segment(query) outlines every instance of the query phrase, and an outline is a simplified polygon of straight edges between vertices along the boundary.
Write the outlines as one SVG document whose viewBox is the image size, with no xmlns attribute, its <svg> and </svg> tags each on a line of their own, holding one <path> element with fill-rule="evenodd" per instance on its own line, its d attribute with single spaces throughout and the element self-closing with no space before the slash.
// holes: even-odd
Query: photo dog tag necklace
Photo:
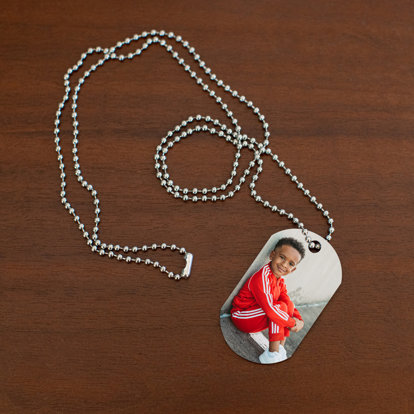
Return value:
<svg viewBox="0 0 414 414">
<path fill-rule="evenodd" d="M 258 106 L 220 79 L 211 70 L 192 46 L 179 35 L 161 30 L 152 30 L 126 38 L 112 47 L 104 48 L 100 47 L 90 48 L 82 54 L 80 60 L 67 70 L 64 76 L 65 93 L 56 113 L 54 136 L 61 180 L 60 187 L 61 202 L 73 219 L 90 249 L 101 256 L 112 258 L 129 263 L 144 263 L 155 268 L 176 280 L 190 277 L 193 255 L 184 248 L 163 242 L 147 245 L 128 247 L 112 241 L 103 241 L 98 237 L 101 208 L 97 190 L 82 173 L 77 146 L 79 142 L 78 95 L 85 82 L 108 61 L 126 62 L 141 56 L 150 46 L 157 45 L 163 48 L 183 69 L 194 82 L 210 97 L 214 99 L 231 123 L 230 126 L 207 115 L 195 115 L 187 118 L 173 128 L 162 138 L 154 156 L 156 176 L 169 195 L 187 202 L 221 202 L 229 198 L 233 198 L 251 175 L 249 186 L 251 195 L 256 202 L 291 221 L 298 229 L 311 250 L 320 249 L 321 245 L 319 241 L 315 241 L 302 222 L 293 214 L 262 198 L 254 188 L 262 170 L 263 157 L 267 155 L 282 169 L 288 178 L 320 212 L 327 221 L 329 229 L 325 239 L 330 242 L 334 230 L 333 220 L 328 212 L 316 198 L 268 146 L 270 137 L 269 126 Z M 237 149 L 230 176 L 226 182 L 210 188 L 183 188 L 175 184 L 168 171 L 167 156 L 169 150 L 182 139 L 185 139 L 198 132 L 206 132 L 219 137 L 234 145 Z M 87 58 L 96 55 L 98 60 L 80 74 L 71 97 L 72 123 L 73 129 L 72 154 L 74 172 L 77 182 L 90 193 L 95 211 L 93 229 L 87 229 L 74 207 L 70 202 L 66 190 L 66 175 L 60 137 L 61 116 L 71 94 L 71 80 L 74 73 L 79 71 Z M 262 125 L 265 137 L 261 142 L 243 133 L 232 111 L 224 100 L 227 96 L 239 101 L 252 111 Z M 159 249 L 177 251 L 185 257 L 186 263 L 181 273 L 174 273 L 158 262 L 145 257 L 145 252 Z M 243 147 L 251 150 L 253 156 L 246 169 L 239 173 L 239 161 Z M 173 47 L 177 45 L 182 46 L 191 58 L 196 69 L 185 61 Z M 122 47 L 136 42 L 140 43 L 135 51 L 125 55 L 119 52 Z M 221 97 L 195 70 L 202 71 L 215 85 L 220 92 L 224 92 Z"/>
</svg>

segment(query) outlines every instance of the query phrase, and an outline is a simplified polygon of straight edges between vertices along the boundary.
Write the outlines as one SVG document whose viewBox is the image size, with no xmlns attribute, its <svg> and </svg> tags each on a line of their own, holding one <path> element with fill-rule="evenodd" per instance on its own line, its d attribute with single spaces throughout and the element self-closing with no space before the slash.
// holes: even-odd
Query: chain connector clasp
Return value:
<svg viewBox="0 0 414 414">
<path fill-rule="evenodd" d="M 182 270 L 181 275 L 183 278 L 187 278 L 190 276 L 193 259 L 193 254 L 187 252 L 185 255 L 186 263 L 185 268 Z"/>
</svg>

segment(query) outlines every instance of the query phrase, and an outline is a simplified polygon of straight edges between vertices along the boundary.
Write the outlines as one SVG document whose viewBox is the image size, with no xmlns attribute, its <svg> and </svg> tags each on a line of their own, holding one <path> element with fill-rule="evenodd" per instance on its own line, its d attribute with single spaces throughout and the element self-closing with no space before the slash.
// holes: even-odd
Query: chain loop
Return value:
<svg viewBox="0 0 414 414">
<path fill-rule="evenodd" d="M 75 65 L 69 68 L 64 76 L 65 93 L 56 113 L 54 134 L 61 181 L 61 202 L 76 223 L 92 252 L 128 263 L 143 263 L 151 265 L 175 280 L 189 277 L 193 256 L 183 247 L 164 243 L 130 247 L 101 241 L 98 236 L 100 219 L 100 203 L 97 190 L 83 176 L 80 167 L 77 145 L 79 134 L 77 115 L 77 99 L 82 86 L 90 75 L 104 65 L 106 61 L 112 60 L 125 61 L 140 56 L 149 46 L 157 44 L 164 48 L 202 89 L 206 93 L 216 101 L 231 122 L 231 128 L 217 119 L 198 114 L 183 121 L 168 132 L 156 149 L 156 153 L 154 157 L 156 174 L 162 186 L 175 198 L 193 202 L 223 201 L 234 196 L 241 188 L 253 168 L 252 178 L 249 186 L 251 196 L 265 207 L 292 221 L 302 232 L 310 248 L 315 247 L 304 225 L 293 213 L 289 213 L 261 197 L 254 188 L 263 169 L 262 155 L 269 155 L 297 187 L 321 213 L 328 223 L 329 231 L 326 240 L 331 241 L 334 221 L 318 201 L 277 155 L 268 147 L 270 135 L 265 117 L 256 105 L 218 78 L 183 37 L 170 32 L 151 30 L 126 39 L 109 48 L 89 48 Z M 235 159 L 229 178 L 225 183 L 209 188 L 182 188 L 174 183 L 168 172 L 167 153 L 175 144 L 197 132 L 206 132 L 224 139 L 236 147 Z M 74 173 L 77 180 L 91 195 L 95 209 L 94 225 L 91 236 L 68 200 L 66 192 L 65 168 L 59 136 L 60 130 L 61 114 L 71 93 L 70 80 L 73 73 L 78 71 L 88 56 L 95 54 L 103 55 L 100 59 L 89 67 L 78 80 L 72 96 L 73 156 Z M 258 118 L 264 130 L 264 140 L 260 143 L 253 137 L 242 134 L 242 130 L 232 112 L 223 100 L 185 61 L 167 40 L 174 41 L 184 47 L 196 63 L 213 82 L 226 93 L 244 103 Z M 137 256 L 143 252 L 158 249 L 176 251 L 185 256 L 186 265 L 180 275 L 169 271 L 157 261 Z M 237 175 L 242 148 L 247 148 L 253 152 L 254 156 L 235 184 L 232 183 Z M 126 55 L 116 53 L 120 48 L 140 39 L 144 40 L 140 47 Z"/>
</svg>

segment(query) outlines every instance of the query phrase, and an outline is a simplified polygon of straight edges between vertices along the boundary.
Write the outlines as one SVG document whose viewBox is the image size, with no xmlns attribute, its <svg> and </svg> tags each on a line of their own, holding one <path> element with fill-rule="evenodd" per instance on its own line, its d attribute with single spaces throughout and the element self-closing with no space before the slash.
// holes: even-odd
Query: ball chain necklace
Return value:
<svg viewBox="0 0 414 414">
<path fill-rule="evenodd" d="M 92 184 L 87 181 L 81 170 L 77 146 L 79 142 L 78 100 L 78 96 L 82 86 L 90 76 L 108 61 L 115 60 L 122 62 L 134 59 L 139 56 L 152 45 L 158 45 L 164 48 L 170 55 L 185 71 L 194 82 L 219 105 L 231 122 L 231 127 L 207 115 L 190 116 L 172 129 L 162 138 L 154 156 L 156 176 L 169 194 L 186 202 L 213 202 L 224 201 L 235 196 L 251 174 L 250 193 L 254 200 L 273 212 L 285 217 L 300 229 L 310 249 L 320 249 L 320 243 L 313 241 L 303 223 L 293 214 L 263 199 L 254 188 L 263 169 L 263 156 L 268 155 L 284 172 L 292 182 L 327 220 L 329 229 L 325 239 L 330 241 L 334 231 L 333 220 L 329 214 L 298 178 L 268 146 L 270 137 L 269 126 L 258 106 L 216 76 L 201 58 L 194 48 L 180 36 L 171 32 L 152 30 L 129 37 L 109 48 L 95 47 L 84 52 L 78 62 L 67 70 L 64 76 L 65 93 L 56 113 L 54 137 L 61 178 L 60 191 L 61 203 L 73 218 L 87 244 L 94 253 L 128 263 L 144 263 L 158 269 L 169 277 L 176 280 L 190 277 L 193 255 L 183 247 L 165 243 L 129 247 L 100 240 L 98 235 L 101 209 L 97 191 Z M 224 139 L 237 148 L 230 176 L 225 183 L 209 188 L 182 188 L 174 183 L 168 172 L 167 157 L 168 151 L 181 140 L 189 137 L 196 132 L 206 132 Z M 82 222 L 74 207 L 70 204 L 66 191 L 66 176 L 61 144 L 59 135 L 62 111 L 70 97 L 71 89 L 70 82 L 72 75 L 82 67 L 87 57 L 95 54 L 100 56 L 99 60 L 88 68 L 79 78 L 72 94 L 72 107 L 73 145 L 72 150 L 74 174 L 80 185 L 88 191 L 92 197 L 95 210 L 94 226 L 91 235 Z M 256 115 L 264 130 L 264 141 L 260 142 L 244 134 L 233 113 L 225 102 L 173 48 L 173 42 L 184 47 L 195 63 L 220 90 L 244 104 Z M 176 251 L 185 257 L 186 265 L 180 274 L 172 272 L 158 262 L 145 257 L 145 252 L 158 249 Z M 247 168 L 237 177 L 242 148 L 248 148 L 254 155 Z M 144 41 L 138 49 L 125 55 L 118 52 L 120 48 L 140 40 Z"/>
</svg>

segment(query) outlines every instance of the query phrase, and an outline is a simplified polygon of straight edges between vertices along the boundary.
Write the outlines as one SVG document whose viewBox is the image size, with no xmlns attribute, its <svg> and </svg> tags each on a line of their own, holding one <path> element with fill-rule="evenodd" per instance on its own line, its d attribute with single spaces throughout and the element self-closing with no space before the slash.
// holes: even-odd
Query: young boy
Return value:
<svg viewBox="0 0 414 414">
<path fill-rule="evenodd" d="M 260 355 L 259 359 L 262 364 L 269 364 L 282 361 L 287 358 L 284 346 L 287 336 L 292 332 L 298 332 L 303 328 L 304 324 L 301 316 L 288 296 L 283 277 L 294 271 L 305 255 L 305 250 L 301 243 L 293 238 L 282 238 L 276 244 L 274 250 L 269 254 L 270 261 L 251 277 L 247 281 L 233 300 L 233 307 L 231 311 L 231 318 L 236 327 L 243 332 L 252 333 L 269 329 L 269 349 Z"/>
</svg>

